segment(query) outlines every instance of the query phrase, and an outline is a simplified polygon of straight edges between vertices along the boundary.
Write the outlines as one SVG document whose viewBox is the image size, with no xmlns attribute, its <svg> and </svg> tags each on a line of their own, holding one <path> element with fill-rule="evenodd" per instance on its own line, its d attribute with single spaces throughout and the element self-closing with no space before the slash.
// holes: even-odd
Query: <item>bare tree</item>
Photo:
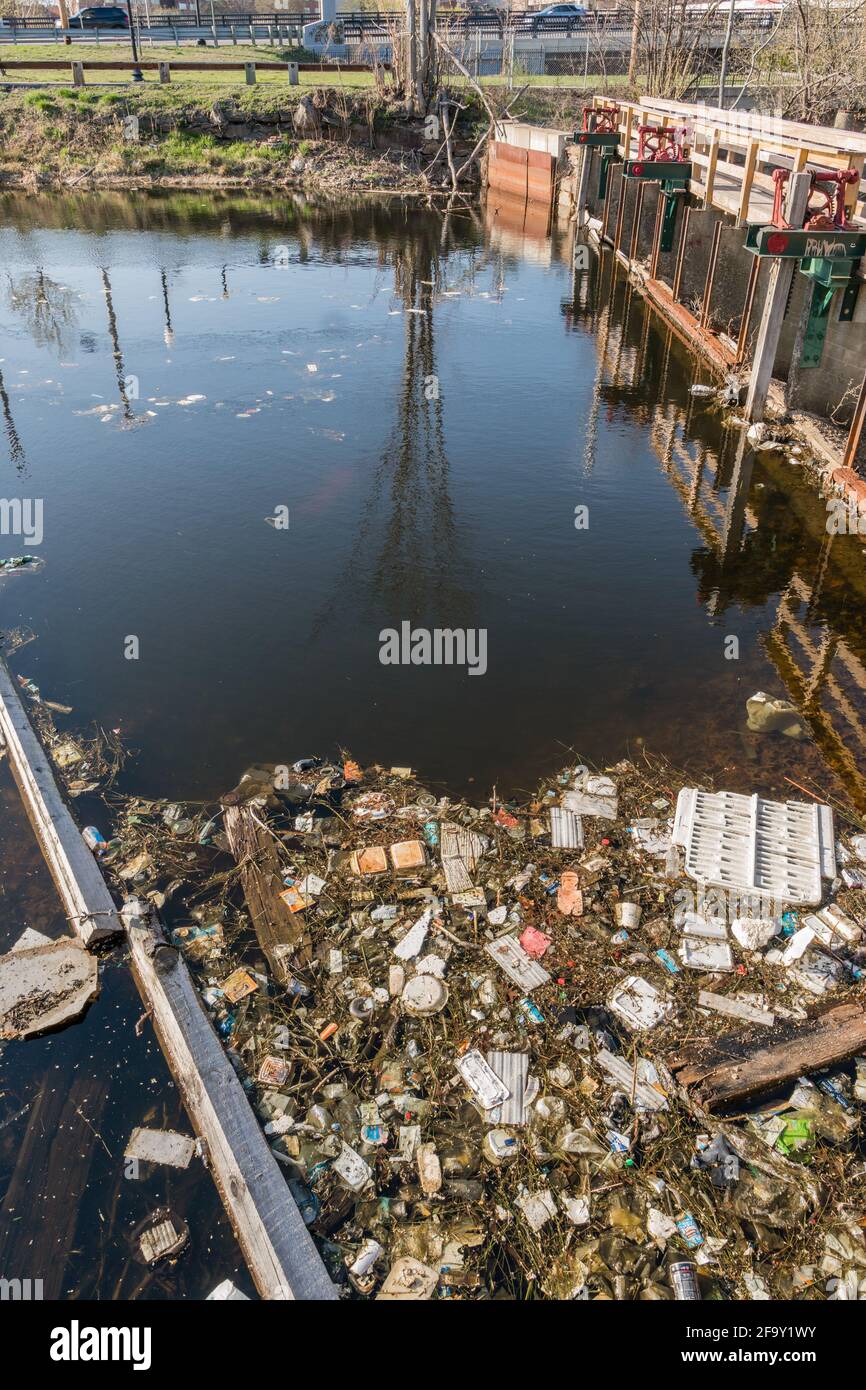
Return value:
<svg viewBox="0 0 866 1390">
<path fill-rule="evenodd" d="M 629 81 L 648 93 L 681 101 L 698 79 L 713 69 L 718 48 L 720 0 L 714 0 L 699 10 L 687 0 L 633 0 L 629 8 L 631 15 L 631 47 L 629 61 Z"/>
<path fill-rule="evenodd" d="M 774 104 L 785 118 L 831 124 L 840 107 L 859 114 L 866 110 L 866 0 L 856 0 L 842 8 L 833 0 L 794 0 L 786 9 L 773 42 L 761 57 L 757 70 L 760 84 L 769 89 Z"/>
<path fill-rule="evenodd" d="M 78 318 L 78 295 L 53 279 L 40 267 L 34 273 L 21 275 L 16 281 L 7 273 L 7 302 L 12 312 L 22 318 L 35 343 L 41 347 L 52 347 L 61 353 L 68 351 Z"/>
</svg>

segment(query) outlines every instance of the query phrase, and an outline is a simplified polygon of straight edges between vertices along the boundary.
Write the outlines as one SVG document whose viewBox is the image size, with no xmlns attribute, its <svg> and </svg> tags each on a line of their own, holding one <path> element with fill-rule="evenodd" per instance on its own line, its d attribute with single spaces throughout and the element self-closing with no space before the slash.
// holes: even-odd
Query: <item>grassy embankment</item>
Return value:
<svg viewBox="0 0 866 1390">
<path fill-rule="evenodd" d="M 46 61 L 129 60 L 129 40 L 117 43 L 3 46 L 0 59 L 33 62 L 33 69 L 7 71 L 8 86 L 0 91 L 0 179 L 8 186 L 129 186 L 153 184 L 264 186 L 274 184 L 424 190 L 429 186 L 407 154 L 383 152 L 388 129 L 403 120 L 402 109 L 368 72 L 344 72 L 336 65 L 326 71 L 301 72 L 299 87 L 289 87 L 285 71 L 257 71 L 257 83 L 247 87 L 242 71 L 185 72 L 174 68 L 170 84 L 160 84 L 156 70 L 146 70 L 144 83 L 135 83 L 124 69 L 90 71 L 82 88 L 71 86 L 71 70 L 39 68 Z M 514 113 L 567 128 L 577 123 L 584 98 L 572 79 L 516 79 L 516 83 L 530 82 Z M 191 45 L 145 45 L 145 61 L 205 61 L 219 64 L 309 59 L 303 50 L 248 43 L 204 49 Z M 300 97 L 324 92 L 331 117 L 328 140 L 294 131 L 290 116 Z M 474 136 L 487 124 L 476 95 L 458 78 L 448 85 L 462 90 L 464 128 Z M 132 113 L 140 118 L 139 142 L 124 141 L 124 118 Z M 498 106 L 509 97 L 500 78 L 483 80 Z"/>
</svg>

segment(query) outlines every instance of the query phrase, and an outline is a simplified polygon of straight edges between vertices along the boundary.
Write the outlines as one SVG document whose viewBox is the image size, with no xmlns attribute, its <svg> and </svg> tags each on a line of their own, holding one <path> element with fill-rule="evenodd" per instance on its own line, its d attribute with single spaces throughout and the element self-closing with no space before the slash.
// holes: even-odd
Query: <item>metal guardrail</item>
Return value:
<svg viewBox="0 0 866 1390">
<path fill-rule="evenodd" d="M 440 11 L 437 18 L 439 27 L 499 37 L 506 32 L 563 34 L 570 35 L 631 27 L 633 16 L 630 10 L 593 11 L 584 16 L 545 16 L 533 10 L 507 12 L 492 9 L 481 11 Z M 306 3 L 300 10 L 265 13 L 247 12 L 227 12 L 215 14 L 213 20 L 218 28 L 237 26 L 290 26 L 319 20 L 320 5 Z M 140 8 L 135 9 L 136 26 L 141 28 L 210 29 L 213 25 L 206 0 L 201 0 L 201 15 L 171 11 L 147 13 Z M 339 11 L 334 22 L 347 34 L 368 30 L 381 31 L 401 18 L 399 11 Z M 772 28 L 778 16 L 773 12 L 735 15 L 735 31 L 758 31 Z M 54 21 L 46 16 L 17 17 L 0 15 L 0 24 L 11 29 L 54 29 Z M 696 16 L 692 22 L 687 14 L 683 26 L 684 32 L 707 25 L 704 17 Z M 724 33 L 726 17 L 718 15 L 712 29 Z"/>
<path fill-rule="evenodd" d="M 218 28 L 259 26 L 264 27 L 293 27 L 318 20 L 320 13 L 319 4 L 304 5 L 301 11 L 280 11 L 268 14 L 251 12 L 230 12 L 218 13 L 213 17 Z M 212 29 L 212 22 L 208 10 L 207 0 L 202 0 L 200 20 L 193 14 L 170 11 L 148 13 L 134 9 L 136 28 L 173 29 Z M 47 16 L 5 16 L 0 13 L 0 25 L 13 30 L 53 30 L 57 27 L 54 20 Z M 81 32 L 81 28 L 76 26 L 71 32 Z M 86 25 L 87 31 L 97 26 Z"/>
<path fill-rule="evenodd" d="M 238 61 L 214 62 L 174 59 L 169 63 L 143 58 L 136 62 L 117 59 L 89 59 L 80 61 L 68 59 L 4 60 L 0 65 L 5 70 L 44 70 L 52 72 L 73 69 L 73 79 L 77 68 L 83 76 L 90 72 L 158 71 L 162 70 L 224 73 L 228 72 L 265 71 L 287 73 L 289 67 L 295 67 L 300 72 L 333 72 L 338 66 L 341 73 L 370 72 L 369 63 L 350 63 L 316 62 L 291 64 L 283 62 L 260 59 L 253 62 Z"/>
</svg>

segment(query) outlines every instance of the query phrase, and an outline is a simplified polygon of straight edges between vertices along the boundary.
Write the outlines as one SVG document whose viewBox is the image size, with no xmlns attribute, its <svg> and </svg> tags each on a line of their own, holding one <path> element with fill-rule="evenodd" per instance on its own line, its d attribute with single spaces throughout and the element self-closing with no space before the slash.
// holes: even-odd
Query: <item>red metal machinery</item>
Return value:
<svg viewBox="0 0 866 1390">
<path fill-rule="evenodd" d="M 639 125 L 638 130 L 639 143 L 637 161 L 648 162 L 677 162 L 686 160 L 685 145 L 687 131 L 685 127 L 671 127 Z"/>
<path fill-rule="evenodd" d="M 575 131 L 574 140 L 576 144 L 589 149 L 596 149 L 599 154 L 599 199 L 605 199 L 609 166 L 618 158 L 620 108 L 616 104 L 608 107 L 583 107 L 582 129 Z"/>
<path fill-rule="evenodd" d="M 802 222 L 798 228 L 789 224 L 783 213 L 783 195 L 792 171 L 775 168 L 772 222 L 766 226 L 750 225 L 747 230 L 746 247 L 756 255 L 797 260 L 800 271 L 812 284 L 808 318 L 804 330 L 800 360 L 801 367 L 816 367 L 821 360 L 831 306 L 837 290 L 842 290 L 838 321 L 849 322 L 853 319 L 860 285 L 858 271 L 866 246 L 866 233 L 848 223 L 845 206 L 845 192 L 849 186 L 859 184 L 860 174 L 852 169 L 842 171 L 806 170 L 810 177 L 809 193 Z"/>
<path fill-rule="evenodd" d="M 657 248 L 664 253 L 672 249 L 677 205 L 680 197 L 687 195 L 693 167 L 686 151 L 687 131 L 685 127 L 674 127 L 638 125 L 638 157 L 634 160 L 626 158 L 623 169 L 623 177 L 658 182 L 663 202 L 663 212 Z"/>
<path fill-rule="evenodd" d="M 849 227 L 845 206 L 845 191 L 848 186 L 859 181 L 861 175 L 855 170 L 850 169 L 843 171 L 811 171 L 811 186 L 802 229 L 817 231 L 822 230 L 845 229 Z M 783 203 L 785 186 L 790 176 L 790 170 L 777 168 L 772 173 L 775 187 L 772 220 L 774 226 L 785 229 L 790 228 L 783 214 Z M 817 198 L 819 202 L 813 203 L 813 198 Z"/>
<path fill-rule="evenodd" d="M 620 111 L 618 104 L 607 107 L 583 107 L 583 132 L 592 132 L 598 134 L 618 134 Z"/>
</svg>

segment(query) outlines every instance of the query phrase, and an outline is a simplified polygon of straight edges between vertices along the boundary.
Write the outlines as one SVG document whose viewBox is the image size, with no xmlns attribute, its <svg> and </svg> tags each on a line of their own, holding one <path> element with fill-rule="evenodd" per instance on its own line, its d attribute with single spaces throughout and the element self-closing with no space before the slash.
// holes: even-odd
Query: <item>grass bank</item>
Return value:
<svg viewBox="0 0 866 1390">
<path fill-rule="evenodd" d="M 182 87 L 151 85 L 122 90 L 60 87 L 0 94 L 0 185 L 30 189 L 79 187 L 164 187 L 300 188 L 325 191 L 393 190 L 422 195 L 446 186 L 447 165 L 435 142 L 424 142 L 422 124 L 407 122 L 401 108 L 375 89 L 351 92 L 339 86 L 301 91 L 265 84 L 228 92 L 217 84 L 201 84 L 193 91 Z M 472 149 L 480 115 L 470 106 L 463 114 L 464 130 L 457 151 Z M 300 100 L 306 105 L 312 121 L 300 131 L 294 119 Z M 129 139 L 128 116 L 138 117 L 137 138 Z"/>
</svg>

